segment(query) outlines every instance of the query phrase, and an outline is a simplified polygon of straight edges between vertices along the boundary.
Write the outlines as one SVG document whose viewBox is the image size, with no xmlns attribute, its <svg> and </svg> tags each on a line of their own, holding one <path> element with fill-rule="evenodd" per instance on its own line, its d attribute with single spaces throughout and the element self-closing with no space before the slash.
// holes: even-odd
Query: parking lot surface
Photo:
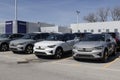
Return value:
<svg viewBox="0 0 120 80">
<path fill-rule="evenodd" d="M 43 57 L 39 59 L 33 54 L 25 54 L 21 53 L 17 54 L 14 54 L 10 51 L 6 51 L 8 52 L 0 52 L 0 80 L 120 80 L 120 56 L 119 58 L 120 54 L 119 52 L 118 55 L 114 57 L 111 56 L 108 61 L 107 63 L 101 63 L 100 61 L 96 60 L 80 60 L 76 61 L 69 55 L 65 57 L 62 59 L 57 60 L 55 59 L 47 58 Z"/>
</svg>

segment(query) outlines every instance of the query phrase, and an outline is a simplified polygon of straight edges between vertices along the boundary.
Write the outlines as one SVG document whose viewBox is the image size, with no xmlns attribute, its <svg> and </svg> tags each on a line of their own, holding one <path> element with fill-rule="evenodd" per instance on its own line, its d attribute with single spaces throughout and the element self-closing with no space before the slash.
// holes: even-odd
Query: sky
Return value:
<svg viewBox="0 0 120 80">
<path fill-rule="evenodd" d="M 80 23 L 85 22 L 83 19 L 83 17 L 92 12 L 96 12 L 99 8 L 113 8 L 119 6 L 120 6 L 120 0 L 17 0 L 18 4 L 17 13 L 18 11 L 18 20 L 33 22 L 44 22 L 59 25 L 69 25 L 77 22 L 77 17 L 76 10 L 80 11 L 79 17 L 79 21 Z M 14 20 L 14 1 L 16 0 L 0 0 L 0 21 L 5 21 Z"/>
</svg>

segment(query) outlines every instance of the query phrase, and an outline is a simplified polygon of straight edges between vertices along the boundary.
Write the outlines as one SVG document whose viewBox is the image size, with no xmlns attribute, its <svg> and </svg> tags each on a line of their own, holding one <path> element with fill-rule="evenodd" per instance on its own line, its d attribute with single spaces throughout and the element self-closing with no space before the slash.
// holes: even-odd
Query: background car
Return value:
<svg viewBox="0 0 120 80">
<path fill-rule="evenodd" d="M 49 33 L 29 33 L 27 34 L 23 37 L 22 38 L 17 40 L 11 41 L 9 46 L 11 51 L 15 52 L 13 53 L 23 52 L 28 54 L 33 53 L 33 47 L 35 42 L 41 41 L 47 39 L 45 38 L 49 36 Z"/>
<path fill-rule="evenodd" d="M 0 37 L 0 49 L 1 51 L 5 51 L 9 50 L 9 45 L 10 41 L 17 39 L 18 39 L 24 36 L 24 34 L 16 33 L 14 34 L 1 34 Z"/>
<path fill-rule="evenodd" d="M 59 34 L 55 33 L 57 34 L 53 34 L 48 37 L 46 41 L 39 42 L 35 43 L 34 48 L 34 54 L 39 58 L 41 55 L 44 56 L 42 55 L 47 56 L 52 56 L 50 55 L 55 56 L 53 57 L 58 59 L 62 57 L 64 55 L 62 54 L 69 51 L 73 51 L 72 50 L 73 45 L 78 41 L 74 39 L 76 37 L 72 34 L 67 33 L 65 34 Z"/>
<path fill-rule="evenodd" d="M 108 56 L 112 55 L 110 54 L 116 55 L 116 43 L 114 39 L 108 34 L 90 34 L 86 36 L 83 40 L 78 43 L 74 45 L 73 50 L 73 58 L 76 59 L 82 58 L 85 59 L 100 59 L 104 62 L 106 62 L 108 58 Z"/>
<path fill-rule="evenodd" d="M 119 32 L 107 32 L 107 34 L 110 34 L 115 40 L 117 44 L 117 49 L 120 50 L 120 36 Z"/>
<path fill-rule="evenodd" d="M 73 33 L 76 37 L 77 38 L 80 40 L 84 38 L 87 34 L 91 34 L 93 33 L 85 32 L 87 33 L 83 33 L 77 32 L 79 33 Z"/>
</svg>

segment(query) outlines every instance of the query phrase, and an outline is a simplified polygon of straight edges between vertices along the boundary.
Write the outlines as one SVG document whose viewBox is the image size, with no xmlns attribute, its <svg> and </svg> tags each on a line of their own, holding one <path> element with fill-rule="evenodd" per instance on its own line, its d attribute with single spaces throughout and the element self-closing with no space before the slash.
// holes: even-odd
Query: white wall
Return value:
<svg viewBox="0 0 120 80">
<path fill-rule="evenodd" d="M 83 30 L 87 30 L 87 32 L 91 32 L 91 30 L 94 30 L 94 33 L 98 33 L 99 28 L 101 31 L 102 32 L 106 32 L 106 29 L 109 29 L 109 32 L 114 32 L 115 29 L 118 29 L 118 32 L 120 32 L 120 21 L 112 21 L 114 22 L 110 21 L 112 22 L 103 22 L 89 23 L 85 23 L 75 24 L 71 24 L 71 28 L 73 33 L 76 32 L 80 32 L 78 31 L 83 32 L 85 31 Z"/>
<path fill-rule="evenodd" d="M 17 21 L 13 21 L 13 33 L 17 33 Z"/>
<path fill-rule="evenodd" d="M 41 31 L 40 30 L 39 26 L 40 27 L 37 23 L 32 23 L 28 22 L 26 23 L 27 25 L 27 33 L 37 32 Z"/>
<path fill-rule="evenodd" d="M 49 26 L 51 27 L 41 27 L 41 32 L 58 32 L 58 26 L 51 26 L 53 27 Z"/>
<path fill-rule="evenodd" d="M 0 23 L 0 31 L 1 35 L 3 33 L 5 33 L 5 22 L 1 22 L 3 23 Z"/>
<path fill-rule="evenodd" d="M 68 27 L 59 27 L 59 32 L 66 33 L 71 33 L 71 29 Z"/>
</svg>

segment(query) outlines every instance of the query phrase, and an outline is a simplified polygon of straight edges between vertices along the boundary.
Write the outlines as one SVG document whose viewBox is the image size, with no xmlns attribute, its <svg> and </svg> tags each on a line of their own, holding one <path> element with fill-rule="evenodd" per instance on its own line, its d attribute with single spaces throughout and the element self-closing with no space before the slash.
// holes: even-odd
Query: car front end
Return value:
<svg viewBox="0 0 120 80">
<path fill-rule="evenodd" d="M 10 42 L 9 47 L 11 51 L 14 51 L 21 52 L 25 51 L 25 49 L 27 45 L 28 44 L 34 42 L 31 40 L 19 39 L 20 40 L 15 40 Z"/>
<path fill-rule="evenodd" d="M 75 44 L 72 51 L 73 51 L 73 57 L 75 58 L 79 58 L 92 59 L 99 59 L 103 57 L 104 49 L 105 46 L 101 45 L 104 43 L 102 42 L 93 42 L 89 41 L 91 42 L 81 42 L 77 44 Z M 89 45 L 89 46 L 88 47 L 88 45 Z"/>
<path fill-rule="evenodd" d="M 33 53 L 36 55 L 45 55 L 43 56 L 47 55 L 45 56 L 50 55 L 48 56 L 53 55 L 55 54 L 55 51 L 58 46 L 61 42 L 62 41 L 41 41 L 43 42 L 38 42 L 34 44 L 34 46 L 33 51 L 34 49 Z"/>
</svg>

